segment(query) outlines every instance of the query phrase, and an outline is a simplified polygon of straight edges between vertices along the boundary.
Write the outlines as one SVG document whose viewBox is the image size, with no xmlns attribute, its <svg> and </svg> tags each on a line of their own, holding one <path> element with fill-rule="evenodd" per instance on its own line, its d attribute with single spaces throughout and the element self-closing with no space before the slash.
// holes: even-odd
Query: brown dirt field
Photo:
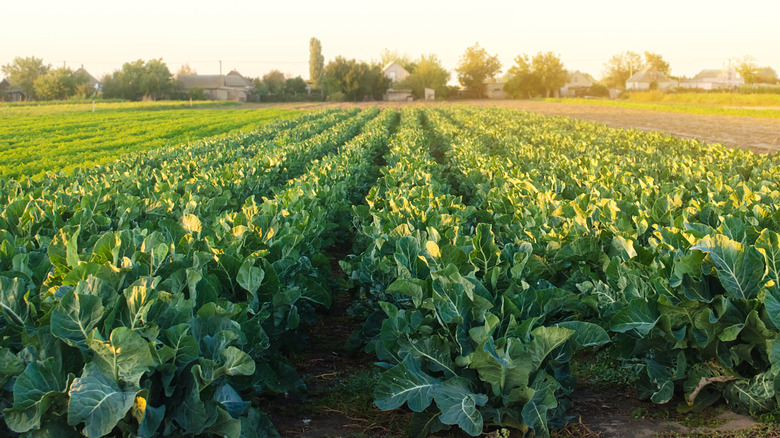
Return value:
<svg viewBox="0 0 780 438">
<path fill-rule="evenodd" d="M 697 139 L 710 143 L 718 143 L 731 147 L 736 147 L 762 153 L 780 151 L 780 119 L 770 119 L 736 116 L 707 115 L 653 111 L 583 104 L 535 101 L 502 101 L 494 104 L 548 115 L 565 116 L 606 124 L 611 127 L 624 129 L 633 128 L 646 131 L 660 131 L 683 138 Z"/>
</svg>

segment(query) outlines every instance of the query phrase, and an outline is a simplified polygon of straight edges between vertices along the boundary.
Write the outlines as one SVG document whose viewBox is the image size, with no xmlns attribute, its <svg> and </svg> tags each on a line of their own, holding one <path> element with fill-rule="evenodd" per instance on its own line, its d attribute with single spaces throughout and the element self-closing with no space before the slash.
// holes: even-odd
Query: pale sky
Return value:
<svg viewBox="0 0 780 438">
<path fill-rule="evenodd" d="M 75 69 L 82 65 L 97 78 L 118 68 L 125 62 L 140 59 L 163 58 L 173 73 L 186 62 L 202 74 L 219 74 L 219 59 L 225 74 L 234 68 L 247 77 L 261 76 L 273 69 L 308 79 L 309 38 L 317 37 L 322 43 L 326 62 L 338 56 L 376 61 L 385 47 L 415 56 L 436 53 L 446 68 L 453 70 L 465 49 L 477 42 L 491 54 L 497 54 L 506 72 L 518 54 L 551 51 L 559 55 L 567 69 L 580 70 L 601 78 L 604 64 L 614 54 L 628 50 L 658 52 L 671 65 L 672 74 L 691 76 L 706 68 L 721 68 L 730 58 L 752 55 L 760 66 L 768 65 L 780 71 L 780 1 L 661 0 L 643 1 L 590 0 L 526 0 L 448 1 L 402 0 L 378 2 L 369 0 L 227 1 L 134 1 L 29 0 L 4 3 L 0 9 L 0 65 L 9 64 L 15 56 L 35 56 L 56 67 L 65 64 Z"/>
</svg>

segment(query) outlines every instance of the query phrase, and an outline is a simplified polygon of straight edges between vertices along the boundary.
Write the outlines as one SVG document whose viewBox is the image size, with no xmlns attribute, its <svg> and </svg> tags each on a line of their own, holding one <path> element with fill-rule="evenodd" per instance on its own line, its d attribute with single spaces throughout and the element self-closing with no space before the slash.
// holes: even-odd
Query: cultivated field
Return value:
<svg viewBox="0 0 780 438">
<path fill-rule="evenodd" d="M 23 176 L 40 177 L 47 171 L 72 171 L 76 166 L 87 167 L 111 161 L 125 154 L 199 140 L 206 137 L 254 130 L 269 120 L 292 117 L 297 111 L 271 109 L 262 111 L 235 110 L 235 105 L 215 104 L 211 102 L 195 102 L 192 109 L 189 102 L 107 103 L 98 102 L 93 113 L 91 103 L 0 104 L 0 177 L 15 178 Z"/>
<path fill-rule="evenodd" d="M 731 147 L 751 150 L 760 153 L 772 153 L 780 151 L 780 119 L 770 118 L 762 118 L 734 115 L 729 116 L 721 115 L 674 112 L 649 108 L 630 108 L 610 105 L 608 101 L 594 101 L 582 99 L 563 99 L 559 101 L 510 101 L 490 102 L 491 105 L 497 105 L 550 115 L 561 115 L 605 124 L 613 128 L 632 129 L 654 132 L 663 132 L 683 138 L 696 139 L 712 143 L 718 143 Z M 479 105 L 486 105 L 483 100 Z"/>
<path fill-rule="evenodd" d="M 268 122 L 252 132 L 133 153 L 67 174 L 50 172 L 35 179 L 0 179 L 0 396 L 6 435 L 36 431 L 53 436 L 198 436 L 259 437 L 285 435 L 320 436 L 336 429 L 327 414 L 362 424 L 335 434 L 473 436 L 504 428 L 517 435 L 547 436 L 564 426 L 570 413 L 599 402 L 576 378 L 646 398 L 645 413 L 670 404 L 690 416 L 721 404 L 738 413 L 771 416 L 778 411 L 780 380 L 780 158 L 651 132 L 615 130 L 604 125 L 501 108 L 402 106 L 319 110 Z M 304 403 L 307 386 L 319 401 Z M 374 420 L 354 420 L 370 410 Z"/>
</svg>

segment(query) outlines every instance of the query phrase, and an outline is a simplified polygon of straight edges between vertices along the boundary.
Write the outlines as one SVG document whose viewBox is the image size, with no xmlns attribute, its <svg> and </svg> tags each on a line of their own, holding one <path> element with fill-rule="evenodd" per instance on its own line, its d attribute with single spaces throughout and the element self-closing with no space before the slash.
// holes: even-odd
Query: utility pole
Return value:
<svg viewBox="0 0 780 438">
<path fill-rule="evenodd" d="M 223 61 L 219 60 L 219 67 L 220 65 L 219 70 L 221 76 L 222 74 L 222 62 Z"/>
</svg>

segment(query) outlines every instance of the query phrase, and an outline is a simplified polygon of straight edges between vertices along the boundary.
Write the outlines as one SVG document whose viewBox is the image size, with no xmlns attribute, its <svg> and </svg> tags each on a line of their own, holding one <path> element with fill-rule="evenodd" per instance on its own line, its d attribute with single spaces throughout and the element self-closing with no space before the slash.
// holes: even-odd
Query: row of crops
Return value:
<svg viewBox="0 0 780 438">
<path fill-rule="evenodd" d="M 414 412 L 411 434 L 417 436 L 455 427 L 475 436 L 497 425 L 543 436 L 564 423 L 575 381 L 570 362 L 579 349 L 604 349 L 640 376 L 639 385 L 651 402 L 666 403 L 682 393 L 686 409 L 697 411 L 723 400 L 740 413 L 775 410 L 780 392 L 780 199 L 778 158 L 647 133 L 612 130 L 602 126 L 501 108 L 407 108 L 320 111 L 270 123 L 248 134 L 126 156 L 111 164 L 33 179 L 0 181 L 0 405 L 7 428 L 29 436 L 274 436 L 273 426 L 254 395 L 300 392 L 304 385 L 288 358 L 338 290 L 327 254 L 334 245 L 352 245 L 353 254 L 340 262 L 355 288 L 350 314 L 362 322 L 357 338 L 384 370 L 375 388 L 375 404 L 384 411 L 405 406 Z"/>
<path fill-rule="evenodd" d="M 249 132 L 274 119 L 291 117 L 298 112 L 289 110 L 192 109 L 188 106 L 151 102 L 147 103 L 99 103 L 93 114 L 91 104 L 69 105 L 30 105 L 0 104 L 0 164 L 0 178 L 18 178 L 24 176 L 40 177 L 47 171 L 72 171 L 76 166 L 87 167 L 112 161 L 126 154 L 185 143 L 227 133 Z"/>
</svg>

